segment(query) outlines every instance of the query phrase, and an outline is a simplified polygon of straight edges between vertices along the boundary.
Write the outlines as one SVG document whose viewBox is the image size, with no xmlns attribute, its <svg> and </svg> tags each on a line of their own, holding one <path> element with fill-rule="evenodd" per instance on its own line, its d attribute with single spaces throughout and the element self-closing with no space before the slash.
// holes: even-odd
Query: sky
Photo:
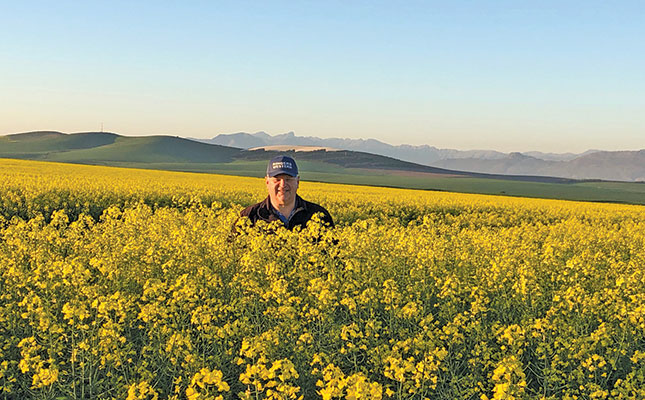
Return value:
<svg viewBox="0 0 645 400">
<path fill-rule="evenodd" d="M 590 149 L 633 150 L 645 148 L 645 1 L 338 1 L 161 1 L 29 1 L 0 1 L 0 134 L 50 129 L 67 133 L 103 130 L 129 136 L 156 135 L 208 138 L 224 133 L 264 131 L 272 135 L 292 131 L 301 136 L 371 138 L 394 144 L 428 145 L 443 148 L 513 151 L 580 152 Z"/>
</svg>

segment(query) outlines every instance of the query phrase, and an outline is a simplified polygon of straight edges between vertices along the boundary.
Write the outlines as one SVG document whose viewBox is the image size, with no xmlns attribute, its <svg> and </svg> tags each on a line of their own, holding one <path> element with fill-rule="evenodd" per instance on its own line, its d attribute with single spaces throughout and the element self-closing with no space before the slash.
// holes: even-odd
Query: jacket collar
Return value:
<svg viewBox="0 0 645 400">
<path fill-rule="evenodd" d="M 262 203 L 263 214 L 262 217 L 269 220 L 271 214 L 275 215 L 276 219 L 278 217 L 275 210 L 270 201 L 270 196 L 267 197 Z M 297 194 L 294 206 L 294 214 L 302 210 L 307 210 L 306 202 Z"/>
</svg>

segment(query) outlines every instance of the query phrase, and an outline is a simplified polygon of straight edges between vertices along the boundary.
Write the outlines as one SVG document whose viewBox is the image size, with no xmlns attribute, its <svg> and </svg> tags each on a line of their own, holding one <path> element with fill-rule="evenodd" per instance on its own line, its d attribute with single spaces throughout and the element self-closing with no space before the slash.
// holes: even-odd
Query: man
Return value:
<svg viewBox="0 0 645 400">
<path fill-rule="evenodd" d="M 332 218 L 328 211 L 320 205 L 303 200 L 297 193 L 299 182 L 298 168 L 294 159 L 287 156 L 277 156 L 269 161 L 265 179 L 268 192 L 268 197 L 263 201 L 248 207 L 241 211 L 241 216 L 247 217 L 254 223 L 261 220 L 268 222 L 280 220 L 287 229 L 291 230 L 297 226 L 304 228 L 313 215 L 321 213 L 321 220 L 333 228 L 334 224 Z"/>
</svg>

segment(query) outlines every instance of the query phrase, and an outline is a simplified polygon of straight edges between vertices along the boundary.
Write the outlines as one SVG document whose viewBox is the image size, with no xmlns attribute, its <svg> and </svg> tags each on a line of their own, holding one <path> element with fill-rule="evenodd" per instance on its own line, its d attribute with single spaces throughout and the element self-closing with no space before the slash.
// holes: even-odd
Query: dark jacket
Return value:
<svg viewBox="0 0 645 400">
<path fill-rule="evenodd" d="M 290 230 L 297 226 L 305 228 L 307 222 L 317 213 L 322 213 L 322 221 L 333 227 L 334 225 L 332 218 L 328 211 L 320 205 L 303 200 L 300 196 L 296 196 L 295 206 L 295 210 L 286 228 Z M 281 221 L 275 210 L 271 205 L 269 195 L 265 200 L 256 204 L 250 206 L 241 211 L 240 215 L 244 217 L 248 217 L 252 223 L 261 220 L 268 223 L 274 221 Z"/>
</svg>

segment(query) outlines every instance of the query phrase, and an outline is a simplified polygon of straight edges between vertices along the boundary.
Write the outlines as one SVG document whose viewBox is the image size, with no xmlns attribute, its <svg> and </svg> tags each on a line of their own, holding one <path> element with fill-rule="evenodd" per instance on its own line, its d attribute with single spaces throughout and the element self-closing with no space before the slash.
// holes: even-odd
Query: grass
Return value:
<svg viewBox="0 0 645 400">
<path fill-rule="evenodd" d="M 69 151 L 74 152 L 79 150 L 111 145 L 117 139 L 116 135 L 108 133 L 85 133 L 70 135 L 65 135 L 53 132 L 41 132 L 28 135 L 21 135 L 17 138 L 14 136 L 0 136 L 0 156 L 14 157 L 18 155 L 26 156 L 21 158 L 36 158 L 43 157 L 48 158 L 52 153 Z"/>
</svg>

